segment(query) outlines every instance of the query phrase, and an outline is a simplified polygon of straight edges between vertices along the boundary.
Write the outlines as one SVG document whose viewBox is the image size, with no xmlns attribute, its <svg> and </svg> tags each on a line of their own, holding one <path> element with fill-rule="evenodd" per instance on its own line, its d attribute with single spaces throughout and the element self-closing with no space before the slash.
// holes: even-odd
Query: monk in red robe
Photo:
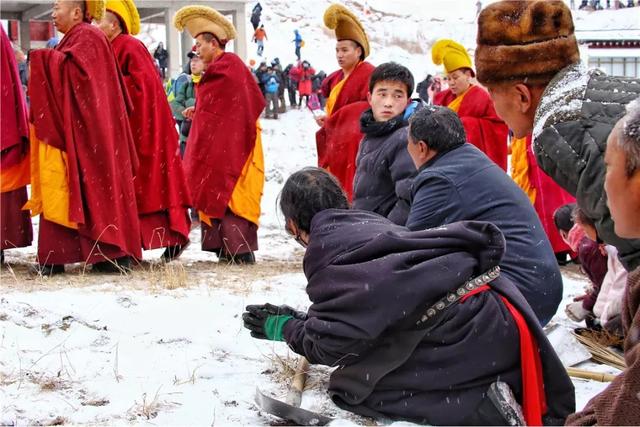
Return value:
<svg viewBox="0 0 640 427">
<path fill-rule="evenodd" d="M 265 106 L 264 98 L 251 72 L 237 55 L 224 51 L 227 42 L 236 37 L 236 31 L 231 22 L 214 9 L 203 6 L 189 6 L 179 9 L 173 22 L 179 31 L 186 29 L 196 41 L 196 52 L 205 65 L 205 70 L 198 85 L 196 105 L 185 110 L 182 115 L 193 120 L 184 155 L 185 171 L 191 186 L 194 206 L 199 212 L 202 229 L 202 250 L 216 252 L 221 262 L 250 264 L 255 262 L 253 251 L 257 250 L 257 232 L 264 179 L 264 163 L 258 118 Z"/>
<path fill-rule="evenodd" d="M 507 163 L 508 149 L 507 144 L 508 128 L 504 121 L 497 115 L 492 101 L 489 95 L 484 89 L 473 83 L 474 73 L 471 59 L 463 46 L 453 40 L 441 39 L 432 46 L 432 60 L 437 65 L 444 64 L 448 82 L 449 88 L 435 95 L 433 100 L 434 104 L 448 107 L 457 113 L 463 124 L 468 142 L 473 144 L 504 170 L 507 171 Z"/>
<path fill-rule="evenodd" d="M 137 156 L 128 120 L 126 90 L 112 50 L 106 37 L 99 29 L 88 22 L 91 18 L 101 18 L 104 12 L 104 2 L 56 0 L 52 15 L 56 28 L 65 35 L 55 49 L 44 49 L 31 52 L 29 92 L 31 103 L 31 169 L 32 179 L 31 198 L 28 203 L 33 215 L 40 214 L 37 272 L 44 274 L 64 272 L 64 264 L 78 262 L 93 264 L 93 270 L 115 272 L 129 268 L 132 257 L 141 258 L 139 225 L 134 186 L 134 171 L 137 166 Z"/>
<path fill-rule="evenodd" d="M 27 200 L 27 186 L 30 180 L 29 169 L 29 134 L 25 96 L 20 79 L 15 56 L 9 40 L 3 28 L 0 28 L 0 74 L 1 94 L 0 99 L 2 112 L 1 116 L 0 159 L 0 185 L 1 189 L 0 210 L 0 233 L 2 260 L 4 260 L 4 250 L 13 248 L 24 247 L 31 245 L 32 239 L 32 226 L 28 212 L 21 209 Z"/>
<path fill-rule="evenodd" d="M 554 251 L 561 261 L 571 250 L 560 235 L 553 218 L 555 210 L 568 203 L 574 203 L 576 199 L 563 189 L 539 168 L 533 151 L 531 135 L 524 138 L 513 138 L 511 144 L 511 176 L 516 183 L 528 196 L 538 215 Z"/>
<path fill-rule="evenodd" d="M 133 106 L 129 121 L 136 146 L 139 164 L 135 186 L 143 250 L 167 247 L 161 259 L 167 261 L 177 258 L 189 241 L 190 219 L 188 214 L 189 196 L 179 151 L 178 136 L 170 107 L 160 80 L 157 75 L 153 59 L 143 43 L 132 36 L 139 32 L 140 22 L 138 11 L 132 0 L 109 0 L 106 4 L 106 13 L 98 25 L 111 42 Z"/>
<path fill-rule="evenodd" d="M 323 95 L 327 98 L 326 115 L 315 118 L 321 128 L 316 134 L 316 140 L 318 156 L 318 165 L 332 173 L 338 179 L 351 201 L 353 190 L 353 180 L 355 173 L 357 152 L 363 135 L 360 131 L 360 116 L 370 107 L 367 98 L 370 75 L 375 67 L 364 60 L 369 54 L 369 42 L 363 27 L 355 15 L 342 5 L 334 4 L 325 11 L 324 20 L 326 27 L 335 30 L 337 40 L 336 49 L 336 56 L 340 69 L 327 76 L 322 85 Z"/>
</svg>

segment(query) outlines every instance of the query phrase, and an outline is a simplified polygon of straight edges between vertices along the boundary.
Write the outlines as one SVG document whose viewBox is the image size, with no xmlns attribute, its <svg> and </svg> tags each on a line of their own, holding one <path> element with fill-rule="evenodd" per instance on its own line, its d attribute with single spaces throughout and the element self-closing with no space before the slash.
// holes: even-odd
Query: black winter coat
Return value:
<svg viewBox="0 0 640 427">
<path fill-rule="evenodd" d="M 539 345 L 549 416 L 560 421 L 574 410 L 574 389 L 562 365 L 547 340 L 530 308 L 512 283 L 502 276 L 490 283 L 491 289 L 447 308 L 425 329 L 415 330 L 415 322 L 427 308 L 471 278 L 498 265 L 504 249 L 504 238 L 492 223 L 464 222 L 425 231 L 411 232 L 373 213 L 353 210 L 327 210 L 315 215 L 312 221 L 309 244 L 304 259 L 304 271 L 308 281 L 307 292 L 312 303 L 306 321 L 292 319 L 285 324 L 284 333 L 286 341 L 294 351 L 308 358 L 311 363 L 339 366 L 331 375 L 329 394 L 338 406 L 366 416 L 385 417 L 439 425 L 482 423 L 474 414 L 490 384 L 499 378 L 509 384 L 518 397 L 521 392 L 519 335 L 513 320 L 499 296 L 504 295 L 522 314 Z"/>
<path fill-rule="evenodd" d="M 440 153 L 424 165 L 414 180 L 411 210 L 406 226 L 412 230 L 420 230 L 466 220 L 490 222 L 498 226 L 506 239 L 506 252 L 500 264 L 503 274 L 515 284 L 533 309 L 542 325 L 547 324 L 557 310 L 562 298 L 562 278 L 554 253 L 539 219 L 528 198 L 504 171 L 473 145 L 466 143 L 447 152 Z"/>
<path fill-rule="evenodd" d="M 353 200 L 353 208 L 371 211 L 386 217 L 396 224 L 405 225 L 410 210 L 411 188 L 412 181 L 417 172 L 414 164 L 407 150 L 407 143 L 408 123 L 401 115 L 386 122 L 376 122 L 370 109 L 363 113 L 361 120 L 361 130 L 365 135 L 360 144 L 356 160 L 356 172 L 354 177 Z"/>
<path fill-rule="evenodd" d="M 617 248 L 620 259 L 626 269 L 630 271 L 640 267 L 640 239 L 623 239 L 615 235 L 613 222 L 606 201 L 604 186 L 605 169 L 604 160 L 607 139 L 616 122 L 625 115 L 625 105 L 640 96 L 640 79 L 607 76 L 599 70 L 587 71 L 582 65 L 574 64 L 562 70 L 547 87 L 536 112 L 533 138 L 533 147 L 539 166 L 563 188 L 576 197 L 578 204 L 588 217 L 594 221 L 600 238 Z"/>
</svg>

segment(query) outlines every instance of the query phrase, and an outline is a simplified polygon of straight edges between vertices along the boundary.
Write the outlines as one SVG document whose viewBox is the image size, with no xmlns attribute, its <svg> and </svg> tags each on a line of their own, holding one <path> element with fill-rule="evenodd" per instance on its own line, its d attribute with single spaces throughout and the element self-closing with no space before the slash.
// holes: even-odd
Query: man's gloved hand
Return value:
<svg viewBox="0 0 640 427">
<path fill-rule="evenodd" d="M 570 319 L 576 322 L 579 322 L 583 320 L 590 314 L 589 311 L 585 310 L 582 305 L 582 301 L 577 301 L 566 305 L 565 312 Z"/>
<path fill-rule="evenodd" d="M 277 306 L 268 303 L 263 305 L 250 305 L 246 307 L 247 312 L 243 313 L 242 318 L 244 323 L 244 327 L 251 331 L 251 336 L 255 338 L 272 340 L 273 341 L 284 341 L 283 332 L 284 325 L 293 318 L 301 320 L 306 320 L 306 313 L 297 311 L 287 305 Z"/>
</svg>

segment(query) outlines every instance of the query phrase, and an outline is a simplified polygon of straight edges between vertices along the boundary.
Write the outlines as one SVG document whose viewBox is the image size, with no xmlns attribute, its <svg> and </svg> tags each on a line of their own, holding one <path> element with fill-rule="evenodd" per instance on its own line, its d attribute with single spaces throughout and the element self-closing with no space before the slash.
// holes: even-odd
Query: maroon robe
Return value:
<svg viewBox="0 0 640 427">
<path fill-rule="evenodd" d="M 154 61 L 143 43 L 139 40 L 127 34 L 120 34 L 111 42 L 133 106 L 129 119 L 139 161 L 139 168 L 134 182 L 141 230 L 142 248 L 149 249 L 178 245 L 183 245 L 189 240 L 190 222 L 188 212 L 189 196 L 179 151 L 178 136 L 170 107 L 160 80 L 157 76 Z"/>
<path fill-rule="evenodd" d="M 138 164 L 133 139 L 128 121 L 124 83 L 111 47 L 106 37 L 98 28 L 83 22 L 69 30 L 55 49 L 41 49 L 31 53 L 31 78 L 29 84 L 29 93 L 31 100 L 31 118 L 37 139 L 66 153 L 69 191 L 69 220 L 78 224 L 78 229 L 69 228 L 50 222 L 41 216 L 39 233 L 38 260 L 40 264 L 62 264 L 83 261 L 93 263 L 127 255 L 141 258 L 140 233 L 133 180 L 134 171 Z"/>
<path fill-rule="evenodd" d="M 0 101 L 1 105 L 0 138 L 0 167 L 3 172 L 27 160 L 29 153 L 29 133 L 25 97 L 19 75 L 15 56 L 9 40 L 3 28 L 0 28 Z M 29 212 L 20 210 L 27 200 L 26 184 L 16 188 L 12 188 L 2 192 L 0 198 L 0 246 L 1 250 L 19 247 L 31 246 L 32 238 L 32 227 Z"/>
<path fill-rule="evenodd" d="M 469 88 L 460 105 L 457 113 L 465 129 L 467 141 L 474 145 L 483 152 L 506 172 L 508 151 L 507 142 L 508 128 L 506 124 L 497 114 L 492 100 L 487 92 L 479 86 L 475 85 Z M 448 89 L 435 95 L 433 102 L 436 105 L 448 106 L 457 96 L 449 89 Z"/>
<path fill-rule="evenodd" d="M 369 79 L 375 67 L 367 62 L 362 62 L 354 69 L 345 82 L 337 98 L 331 113 L 326 119 L 324 125 L 316 134 L 316 141 L 318 156 L 318 166 L 328 170 L 338 179 L 350 200 L 352 199 L 353 187 L 353 182 L 356 166 L 356 158 L 360 142 L 364 136 L 360 130 L 360 115 L 370 107 L 367 99 Z M 332 88 L 344 78 L 343 72 L 338 70 L 327 77 L 322 86 L 323 95 L 328 98 Z"/>
<path fill-rule="evenodd" d="M 212 219 L 220 219 L 224 218 L 232 193 L 247 161 L 255 146 L 257 133 L 256 123 L 265 105 L 264 98 L 251 72 L 239 57 L 232 53 L 224 53 L 207 67 L 198 85 L 195 111 L 184 157 L 184 168 L 191 187 L 194 207 L 203 212 Z"/>
</svg>

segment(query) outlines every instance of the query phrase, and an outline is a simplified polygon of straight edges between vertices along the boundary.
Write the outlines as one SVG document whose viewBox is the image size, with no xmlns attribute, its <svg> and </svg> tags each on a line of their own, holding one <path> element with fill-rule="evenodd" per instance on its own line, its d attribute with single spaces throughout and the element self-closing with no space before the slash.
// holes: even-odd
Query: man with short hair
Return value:
<svg viewBox="0 0 640 427">
<path fill-rule="evenodd" d="M 369 79 L 374 67 L 364 59 L 369 55 L 369 42 L 363 26 L 353 13 L 340 4 L 333 4 L 324 12 L 324 25 L 335 31 L 337 40 L 336 47 L 336 56 L 340 69 L 327 76 L 322 85 L 322 95 L 327 99 L 326 114 L 315 118 L 321 128 L 316 134 L 316 140 L 319 166 L 329 171 L 338 179 L 350 200 L 352 199 L 353 179 L 355 172 L 355 164 L 359 143 L 363 136 L 360 131 L 359 120 L 361 115 L 368 107 L 367 96 Z"/>
<path fill-rule="evenodd" d="M 114 54 L 105 35 L 96 27 L 90 24 L 91 19 L 100 19 L 104 12 L 104 2 L 55 0 L 52 17 L 57 30 L 65 34 L 55 49 L 43 49 L 30 52 L 31 75 L 29 89 L 33 129 L 31 143 L 31 198 L 27 205 L 33 215 L 40 214 L 37 274 L 63 273 L 65 264 L 79 262 L 93 264 L 93 271 L 119 272 L 130 267 L 132 257 L 141 258 L 140 233 L 134 186 L 134 177 L 138 162 L 133 138 L 128 121 L 126 91 Z"/>
<path fill-rule="evenodd" d="M 526 195 L 499 167 L 474 146 L 466 142 L 464 129 L 458 116 L 449 108 L 437 106 L 428 106 L 415 113 L 410 122 L 407 148 L 418 170 L 412 189 L 412 204 L 406 226 L 412 230 L 423 230 L 465 220 L 484 221 L 494 223 L 503 234 L 506 241 L 506 252 L 500 264 L 501 271 L 518 287 L 543 326 L 547 324 L 556 312 L 562 298 L 562 278 L 552 249 L 537 216 Z"/>
<path fill-rule="evenodd" d="M 571 13 L 565 2 L 558 0 L 544 0 L 520 1 L 508 0 L 493 3 L 485 8 L 479 16 L 475 61 L 478 81 L 488 88 L 498 114 L 505 120 L 518 139 L 533 133 L 533 149 L 540 167 L 557 183 L 575 197 L 579 206 L 595 223 L 599 238 L 617 248 L 621 262 L 630 271 L 640 266 L 640 240 L 619 237 L 614 231 L 614 226 L 603 192 L 605 172 L 603 154 L 607 138 L 616 122 L 624 115 L 625 105 L 640 95 L 640 79 L 607 76 L 598 70 L 587 70 L 581 63 Z"/>
<path fill-rule="evenodd" d="M 140 165 L 134 182 L 140 223 L 142 249 L 148 249 L 166 248 L 161 260 L 168 262 L 178 257 L 189 241 L 190 221 L 188 214 L 189 194 L 179 153 L 178 138 L 170 108 L 160 80 L 154 77 L 154 66 L 153 59 L 143 43 L 134 37 L 140 30 L 140 20 L 136 6 L 132 0 L 107 0 L 105 14 L 98 26 L 110 41 L 118 62 L 133 107 L 129 119 Z"/>
<path fill-rule="evenodd" d="M 183 112 L 184 117 L 193 120 L 184 157 L 184 168 L 192 190 L 193 204 L 200 214 L 202 229 L 202 250 L 215 252 L 222 263 L 255 263 L 254 251 L 258 248 L 257 232 L 264 179 L 264 163 L 261 140 L 261 132 L 258 119 L 265 106 L 264 99 L 250 70 L 237 55 L 225 51 L 226 43 L 236 37 L 236 30 L 230 21 L 214 9 L 203 6 L 187 6 L 178 10 L 173 23 L 179 31 L 186 29 L 196 40 L 196 52 L 205 64 L 205 70 L 198 86 L 197 103 Z"/>
<path fill-rule="evenodd" d="M 422 104 L 420 100 L 410 100 L 414 89 L 414 79 L 410 71 L 404 66 L 391 62 L 376 67 L 370 78 L 368 99 L 371 108 L 363 113 L 360 120 L 361 131 L 365 136 L 360 144 L 356 162 L 356 171 L 354 179 L 353 208 L 379 213 L 398 225 L 405 225 L 410 210 L 411 186 L 416 169 L 406 148 L 408 119 Z"/>
</svg>

